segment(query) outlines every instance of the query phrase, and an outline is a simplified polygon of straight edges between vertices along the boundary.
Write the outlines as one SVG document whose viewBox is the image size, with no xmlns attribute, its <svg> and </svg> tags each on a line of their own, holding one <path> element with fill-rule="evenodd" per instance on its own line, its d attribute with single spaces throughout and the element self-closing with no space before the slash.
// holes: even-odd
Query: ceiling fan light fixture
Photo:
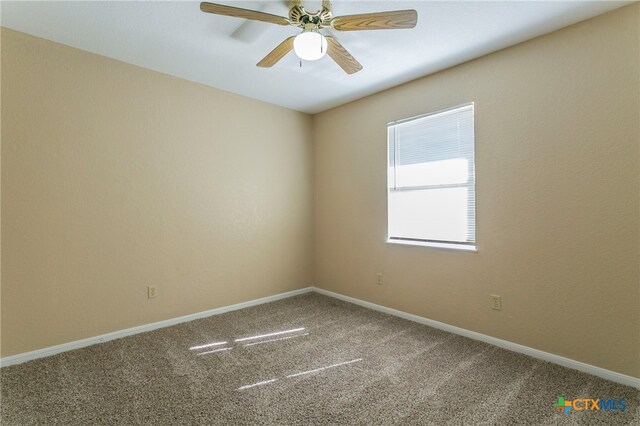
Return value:
<svg viewBox="0 0 640 426">
<path fill-rule="evenodd" d="M 295 53 L 300 59 L 310 61 L 318 60 L 325 56 L 327 49 L 327 40 L 323 35 L 316 31 L 304 31 L 295 37 L 293 44 Z"/>
<path fill-rule="evenodd" d="M 200 10 L 206 13 L 247 19 L 285 26 L 292 26 L 304 30 L 301 34 L 290 36 L 277 45 L 271 52 L 256 64 L 258 67 L 269 68 L 273 66 L 292 50 L 301 60 L 312 61 L 321 59 L 328 53 L 331 59 L 348 74 L 353 74 L 362 70 L 362 66 L 333 35 L 324 36 L 318 31 L 330 28 L 337 31 L 383 30 L 392 29 L 405 29 L 414 28 L 417 23 L 417 11 L 412 9 L 339 16 L 333 16 L 331 0 L 322 0 L 322 9 L 312 13 L 306 11 L 301 0 L 289 0 L 290 5 L 288 17 L 280 16 L 260 11 L 241 8 L 227 5 L 205 2 L 200 3 Z"/>
</svg>

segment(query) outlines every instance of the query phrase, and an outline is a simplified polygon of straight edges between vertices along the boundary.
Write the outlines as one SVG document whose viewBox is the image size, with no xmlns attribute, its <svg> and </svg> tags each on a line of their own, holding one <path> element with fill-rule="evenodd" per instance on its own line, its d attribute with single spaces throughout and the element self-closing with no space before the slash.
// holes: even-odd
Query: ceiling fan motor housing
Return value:
<svg viewBox="0 0 640 426">
<path fill-rule="evenodd" d="M 325 8 L 315 13 L 310 13 L 306 11 L 304 7 L 300 5 L 296 5 L 289 10 L 289 20 L 291 25 L 306 29 L 313 28 L 318 29 L 330 26 L 332 15 L 331 11 Z"/>
</svg>

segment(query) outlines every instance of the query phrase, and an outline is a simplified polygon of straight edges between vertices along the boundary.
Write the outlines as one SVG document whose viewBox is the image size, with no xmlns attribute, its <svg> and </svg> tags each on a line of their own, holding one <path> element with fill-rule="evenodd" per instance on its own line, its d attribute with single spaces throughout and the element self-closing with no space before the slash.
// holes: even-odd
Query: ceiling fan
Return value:
<svg viewBox="0 0 640 426">
<path fill-rule="evenodd" d="M 256 65 L 260 67 L 271 67 L 293 49 L 300 59 L 307 60 L 319 60 L 327 53 L 347 74 L 353 74 L 361 70 L 362 66 L 338 41 L 334 36 L 320 34 L 320 30 L 324 28 L 331 28 L 338 31 L 350 31 L 415 28 L 417 21 L 417 12 L 413 9 L 333 17 L 330 0 L 322 0 L 322 10 L 313 13 L 306 11 L 300 0 L 295 0 L 290 2 L 289 18 L 262 12 L 225 5 L 203 2 L 199 5 L 202 12 L 254 20 L 285 26 L 292 26 L 302 28 L 302 32 L 296 36 L 289 37 L 277 46 Z"/>
</svg>

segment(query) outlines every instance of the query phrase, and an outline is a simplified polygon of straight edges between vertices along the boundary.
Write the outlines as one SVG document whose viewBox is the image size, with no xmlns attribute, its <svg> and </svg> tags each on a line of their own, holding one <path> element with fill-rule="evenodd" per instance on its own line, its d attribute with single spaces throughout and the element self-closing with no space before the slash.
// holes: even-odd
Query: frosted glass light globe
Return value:
<svg viewBox="0 0 640 426">
<path fill-rule="evenodd" d="M 297 56 L 301 59 L 309 61 L 318 60 L 325 56 L 327 49 L 327 39 L 321 34 L 314 31 L 307 31 L 298 35 L 294 40 L 294 50 Z"/>
</svg>

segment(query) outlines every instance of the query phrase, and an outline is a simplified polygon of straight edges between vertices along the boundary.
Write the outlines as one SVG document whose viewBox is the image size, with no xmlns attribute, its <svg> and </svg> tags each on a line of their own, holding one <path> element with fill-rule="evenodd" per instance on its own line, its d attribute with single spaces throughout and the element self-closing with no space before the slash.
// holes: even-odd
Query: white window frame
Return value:
<svg viewBox="0 0 640 426">
<path fill-rule="evenodd" d="M 388 136 L 387 139 L 386 150 L 387 154 L 386 158 L 387 178 L 386 182 L 387 186 L 387 195 L 386 199 L 387 205 L 387 232 L 386 243 L 410 246 L 429 247 L 445 249 L 450 249 L 458 251 L 478 252 L 477 239 L 477 233 L 474 237 L 474 241 L 470 243 L 451 242 L 438 240 L 424 240 L 396 237 L 389 235 L 390 228 L 389 223 L 390 210 L 389 195 L 390 191 L 389 184 L 389 165 L 390 161 L 389 152 L 389 147 L 390 141 Z M 477 174 L 475 148 L 476 148 L 475 127 L 475 102 L 468 102 L 456 106 L 399 120 L 394 121 L 387 124 L 387 130 L 389 135 L 389 127 L 427 117 L 471 106 L 473 113 L 474 126 L 473 146 L 474 150 L 473 161 L 473 167 L 474 173 L 473 184 L 456 184 L 450 186 L 457 186 L 461 187 L 468 186 L 472 186 L 474 193 L 474 227 L 477 222 L 477 202 L 476 182 Z"/>
</svg>

